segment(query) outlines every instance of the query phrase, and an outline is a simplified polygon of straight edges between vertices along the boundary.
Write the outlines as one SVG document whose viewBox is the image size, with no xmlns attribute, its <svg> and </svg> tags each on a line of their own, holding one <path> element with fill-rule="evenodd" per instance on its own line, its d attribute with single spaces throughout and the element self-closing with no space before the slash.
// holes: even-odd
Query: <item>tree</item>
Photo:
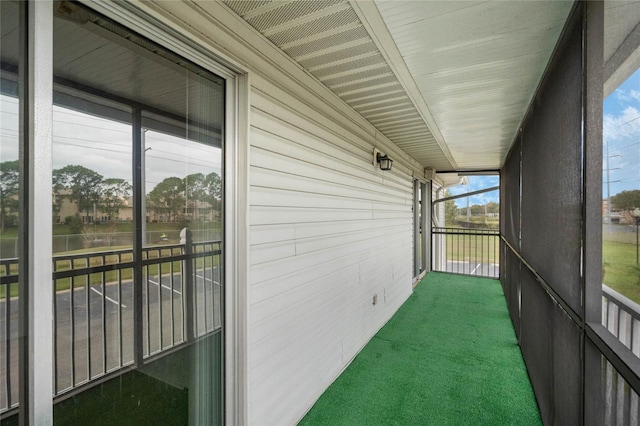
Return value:
<svg viewBox="0 0 640 426">
<path fill-rule="evenodd" d="M 624 211 L 631 211 L 637 208 L 640 208 L 640 190 L 625 190 L 611 197 L 611 204 L 614 209 Z"/>
<path fill-rule="evenodd" d="M 487 213 L 494 214 L 498 214 L 499 212 L 499 204 L 495 202 L 488 202 L 486 206 Z"/>
<path fill-rule="evenodd" d="M 200 202 L 204 200 L 205 196 L 205 175 L 201 173 L 197 173 L 186 176 L 184 179 L 184 183 L 186 202 L 187 206 L 192 210 L 185 213 L 192 213 L 192 217 L 193 219 L 197 218 L 197 213 L 200 206 Z"/>
<path fill-rule="evenodd" d="M 78 211 L 84 211 L 88 217 L 91 207 L 100 201 L 100 188 L 103 181 L 103 176 L 92 170 L 80 165 L 68 165 L 60 169 L 53 170 L 53 186 L 55 191 L 59 197 L 69 199 L 77 202 Z"/>
<path fill-rule="evenodd" d="M 477 216 L 484 215 L 485 209 L 484 210 L 484 205 L 480 205 L 474 204 L 475 205 L 471 205 L 470 210 L 471 214 L 475 216 Z"/>
<path fill-rule="evenodd" d="M 219 209 L 222 196 L 222 181 L 220 177 L 217 173 L 213 172 L 206 175 L 204 188 L 205 192 L 205 200 L 215 209 Z"/>
<path fill-rule="evenodd" d="M 204 199 L 206 194 L 205 183 L 206 178 L 204 174 L 200 173 L 196 173 L 186 176 L 184 179 L 184 187 L 186 192 L 187 202 L 191 204 L 193 208 L 197 206 L 197 202 Z"/>
<path fill-rule="evenodd" d="M 112 218 L 117 218 L 120 209 L 126 206 L 126 202 L 131 193 L 132 187 L 128 182 L 123 179 L 115 178 L 107 178 L 102 181 L 99 189 L 100 193 L 99 206 L 100 210 L 102 211 Z"/>
<path fill-rule="evenodd" d="M 19 177 L 19 171 L 18 160 L 8 161 L 0 163 L 0 230 L 4 230 L 7 219 L 7 216 L 17 209 L 18 205 Z"/>
<path fill-rule="evenodd" d="M 444 202 L 445 206 L 445 226 L 452 226 L 456 221 L 457 211 L 457 207 L 454 200 L 448 200 Z M 445 198 L 450 196 L 448 189 L 444 195 Z"/>
<path fill-rule="evenodd" d="M 168 177 L 156 185 L 152 191 L 148 195 L 148 204 L 155 209 L 166 211 L 169 216 L 173 215 L 173 221 L 175 221 L 179 213 L 185 204 L 184 192 L 185 188 L 183 179 L 176 177 Z"/>
<path fill-rule="evenodd" d="M 195 213 L 195 209 L 203 207 L 208 207 L 215 210 L 220 208 L 220 204 L 222 188 L 222 184 L 220 176 L 214 172 L 205 175 L 201 173 L 190 174 L 184 178 L 184 186 L 186 191 L 187 205 L 194 209 L 194 218 L 196 217 Z M 203 206 L 201 203 L 205 203 Z"/>
</svg>

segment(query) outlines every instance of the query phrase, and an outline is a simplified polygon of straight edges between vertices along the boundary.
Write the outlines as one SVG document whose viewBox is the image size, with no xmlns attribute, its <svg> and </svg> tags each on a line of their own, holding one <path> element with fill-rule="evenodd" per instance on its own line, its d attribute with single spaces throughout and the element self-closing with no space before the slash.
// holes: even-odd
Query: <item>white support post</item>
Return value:
<svg viewBox="0 0 640 426">
<path fill-rule="evenodd" d="M 430 271 L 431 247 L 431 181 L 426 182 L 421 184 L 421 224 L 422 232 L 421 236 L 422 240 L 422 271 Z"/>
<path fill-rule="evenodd" d="M 249 126 L 250 104 L 249 98 L 250 84 L 248 75 L 236 75 L 235 80 L 227 79 L 226 106 L 226 145 L 224 161 L 224 207 L 223 220 L 225 233 L 223 242 L 224 276 L 225 323 L 223 327 L 225 338 L 225 401 L 226 407 L 225 424 L 248 424 L 248 359 L 247 355 L 248 337 L 248 290 L 249 240 L 248 235 L 249 181 L 248 177 L 249 161 Z"/>
<path fill-rule="evenodd" d="M 420 235 L 420 202 L 419 198 L 420 194 L 420 182 L 417 180 L 413 180 L 413 225 L 414 237 L 413 239 L 414 243 L 413 252 L 414 256 L 413 267 L 413 276 L 415 280 L 419 277 L 421 269 L 421 263 L 420 246 L 421 242 Z"/>
<path fill-rule="evenodd" d="M 21 88 L 24 95 L 21 119 L 24 138 L 21 155 L 24 164 L 22 226 L 24 244 L 21 253 L 20 295 L 21 303 L 20 321 L 21 343 L 20 424 L 49 425 L 53 423 L 53 329 L 52 241 L 52 88 L 53 52 L 52 43 L 53 21 L 52 0 L 28 1 L 26 8 L 27 40 L 21 47 L 26 50 L 23 72 L 27 73 L 23 81 L 27 87 Z"/>
</svg>

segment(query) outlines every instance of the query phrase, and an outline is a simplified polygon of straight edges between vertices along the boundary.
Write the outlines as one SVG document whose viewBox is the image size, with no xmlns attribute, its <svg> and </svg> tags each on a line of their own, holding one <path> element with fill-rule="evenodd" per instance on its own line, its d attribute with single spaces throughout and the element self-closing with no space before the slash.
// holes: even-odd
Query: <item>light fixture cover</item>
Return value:
<svg viewBox="0 0 640 426">
<path fill-rule="evenodd" d="M 386 154 L 377 153 L 377 162 L 379 163 L 380 169 L 384 171 L 388 171 L 392 169 L 392 166 L 393 160 L 389 158 Z"/>
<path fill-rule="evenodd" d="M 436 170 L 432 168 L 425 168 L 424 171 L 424 176 L 426 180 L 432 180 L 435 178 Z"/>
</svg>

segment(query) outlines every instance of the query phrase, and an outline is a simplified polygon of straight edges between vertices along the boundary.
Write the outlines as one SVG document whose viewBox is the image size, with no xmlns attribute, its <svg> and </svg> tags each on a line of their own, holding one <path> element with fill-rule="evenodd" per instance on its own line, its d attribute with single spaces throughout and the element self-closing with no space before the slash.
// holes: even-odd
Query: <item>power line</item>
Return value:
<svg viewBox="0 0 640 426">
<path fill-rule="evenodd" d="M 626 122 L 619 125 L 618 128 L 620 128 L 636 120 L 640 119 L 640 116 L 638 116 Z"/>
<path fill-rule="evenodd" d="M 640 145 L 640 142 L 636 142 L 617 148 L 616 149 L 616 153 L 617 151 L 626 150 L 633 147 L 637 145 Z"/>
<path fill-rule="evenodd" d="M 122 154 L 129 154 L 129 153 L 119 150 L 97 147 L 93 147 L 81 144 L 76 144 L 71 142 L 67 142 L 57 141 L 56 144 L 59 145 L 73 146 L 88 149 L 99 151 L 112 152 Z"/>
<path fill-rule="evenodd" d="M 56 139 L 64 139 L 75 140 L 90 143 L 85 145 L 81 145 L 81 146 L 92 149 L 95 148 L 90 144 L 106 144 L 110 146 L 116 145 L 117 146 L 127 147 L 130 148 L 128 151 L 120 151 L 127 154 L 132 152 L 131 148 L 131 144 L 123 143 L 118 143 L 113 141 L 109 141 L 89 140 L 85 138 L 79 138 L 67 136 L 60 136 L 54 135 L 54 143 Z M 65 142 L 55 142 L 61 144 L 65 144 Z"/>
</svg>

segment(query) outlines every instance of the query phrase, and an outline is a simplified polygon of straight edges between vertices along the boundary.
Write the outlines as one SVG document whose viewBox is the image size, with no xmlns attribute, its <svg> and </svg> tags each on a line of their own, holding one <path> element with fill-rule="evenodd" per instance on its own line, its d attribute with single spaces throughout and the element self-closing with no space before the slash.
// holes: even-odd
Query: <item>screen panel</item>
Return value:
<svg viewBox="0 0 640 426">
<path fill-rule="evenodd" d="M 559 425 L 580 424 L 582 420 L 582 387 L 581 383 L 583 370 L 581 359 L 580 336 L 581 332 L 579 326 L 555 303 L 553 309 L 553 398 L 554 402 L 553 423 Z"/>
<path fill-rule="evenodd" d="M 515 254 L 506 246 L 504 257 L 504 272 L 501 276 L 505 290 L 505 295 L 509 309 L 510 316 L 517 336 L 520 338 L 520 319 L 521 315 L 520 300 L 521 293 L 520 274 L 521 263 Z"/>
<path fill-rule="evenodd" d="M 502 227 L 502 234 L 513 247 L 519 248 L 520 232 L 520 183 L 521 161 L 521 140 L 519 137 L 514 144 L 507 158 L 501 173 L 501 193 L 503 197 L 501 204 L 503 211 L 501 223 Z"/>
<path fill-rule="evenodd" d="M 524 358 L 544 424 L 550 424 L 551 416 L 553 409 L 553 354 L 551 344 L 553 335 L 552 331 L 553 305 L 551 300 L 546 293 L 539 285 L 531 273 L 527 270 L 523 270 L 521 275 L 522 295 L 522 315 L 520 343 Z"/>
<path fill-rule="evenodd" d="M 580 342 L 580 329 L 540 285 L 528 269 L 523 268 L 520 275 L 522 280 L 522 314 L 520 343 L 544 424 L 580 424 L 582 415 L 582 403 L 581 380 L 582 370 Z"/>
<path fill-rule="evenodd" d="M 582 44 L 581 17 L 580 10 L 571 17 L 567 30 L 538 92 L 522 133 L 522 255 L 576 313 L 581 311 L 581 287 L 580 268 L 582 232 L 582 135 Z"/>
</svg>

